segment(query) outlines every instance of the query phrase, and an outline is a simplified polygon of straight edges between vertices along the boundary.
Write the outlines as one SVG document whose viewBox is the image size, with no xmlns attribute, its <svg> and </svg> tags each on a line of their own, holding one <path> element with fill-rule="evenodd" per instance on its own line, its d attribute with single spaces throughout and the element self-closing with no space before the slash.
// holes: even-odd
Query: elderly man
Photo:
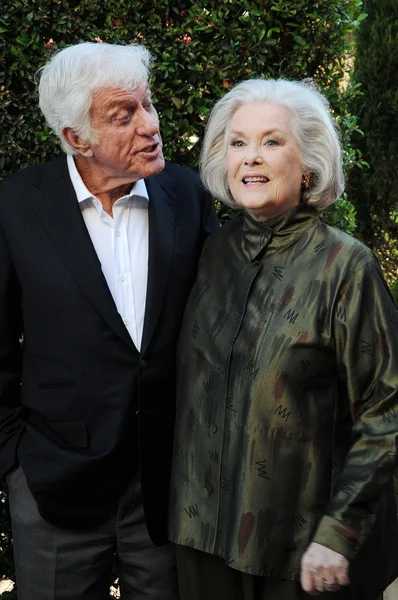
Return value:
<svg viewBox="0 0 398 600">
<path fill-rule="evenodd" d="M 207 235 L 218 226 L 211 198 L 204 192 L 197 174 L 172 164 L 165 165 L 157 115 L 148 86 L 149 53 L 144 47 L 83 43 L 59 51 L 40 72 L 40 106 L 50 126 L 59 137 L 67 155 L 27 169 L 5 180 L 0 187 L 0 475 L 7 474 L 13 530 L 19 600 L 107 600 L 115 556 L 118 568 L 122 599 L 171 600 L 177 598 L 173 549 L 167 542 L 166 522 L 169 474 L 174 418 L 175 384 L 174 369 L 175 347 L 182 314 L 195 275 L 198 257 Z"/>
</svg>

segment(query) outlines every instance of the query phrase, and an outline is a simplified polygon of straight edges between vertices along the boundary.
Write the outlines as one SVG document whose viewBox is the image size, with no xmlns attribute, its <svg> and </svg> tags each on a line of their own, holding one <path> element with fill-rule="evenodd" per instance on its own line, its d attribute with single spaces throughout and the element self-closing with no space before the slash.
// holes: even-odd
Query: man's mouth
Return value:
<svg viewBox="0 0 398 600">
<path fill-rule="evenodd" d="M 152 153 L 156 151 L 158 149 L 159 145 L 158 143 L 154 143 L 154 144 L 149 145 L 141 149 L 139 152 L 144 153 Z"/>
</svg>

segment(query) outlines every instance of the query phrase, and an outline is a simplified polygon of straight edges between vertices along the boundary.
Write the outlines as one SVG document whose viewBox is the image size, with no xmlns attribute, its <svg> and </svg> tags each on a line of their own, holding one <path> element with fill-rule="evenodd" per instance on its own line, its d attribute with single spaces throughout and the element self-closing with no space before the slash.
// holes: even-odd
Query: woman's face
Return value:
<svg viewBox="0 0 398 600">
<path fill-rule="evenodd" d="M 251 103 L 243 106 L 235 112 L 231 120 L 231 130 L 228 142 L 227 160 L 228 182 L 230 190 L 235 202 L 259 221 L 267 220 L 285 212 L 299 203 L 301 195 L 301 181 L 304 170 L 301 164 L 298 143 L 293 133 L 291 124 L 292 116 L 288 109 L 278 105 L 258 103 Z"/>
</svg>

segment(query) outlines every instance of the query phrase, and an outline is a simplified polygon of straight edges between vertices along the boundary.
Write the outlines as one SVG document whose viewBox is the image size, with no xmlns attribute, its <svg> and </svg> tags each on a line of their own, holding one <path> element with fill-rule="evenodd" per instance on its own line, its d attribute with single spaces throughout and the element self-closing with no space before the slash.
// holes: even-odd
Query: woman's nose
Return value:
<svg viewBox="0 0 398 600">
<path fill-rule="evenodd" d="M 250 147 L 252 148 L 247 148 L 247 150 L 244 163 L 250 166 L 252 165 L 261 163 L 262 161 L 258 148 Z"/>
</svg>

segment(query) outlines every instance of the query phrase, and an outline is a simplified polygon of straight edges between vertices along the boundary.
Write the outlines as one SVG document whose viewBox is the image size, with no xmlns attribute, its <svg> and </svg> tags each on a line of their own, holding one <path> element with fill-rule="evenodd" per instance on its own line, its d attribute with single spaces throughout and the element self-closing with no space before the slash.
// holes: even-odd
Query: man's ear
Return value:
<svg viewBox="0 0 398 600">
<path fill-rule="evenodd" d="M 71 128 L 65 127 L 62 131 L 63 136 L 70 146 L 72 146 L 79 154 L 88 158 L 94 156 L 92 151 L 91 146 L 88 142 L 83 142 L 78 134 Z"/>
</svg>

